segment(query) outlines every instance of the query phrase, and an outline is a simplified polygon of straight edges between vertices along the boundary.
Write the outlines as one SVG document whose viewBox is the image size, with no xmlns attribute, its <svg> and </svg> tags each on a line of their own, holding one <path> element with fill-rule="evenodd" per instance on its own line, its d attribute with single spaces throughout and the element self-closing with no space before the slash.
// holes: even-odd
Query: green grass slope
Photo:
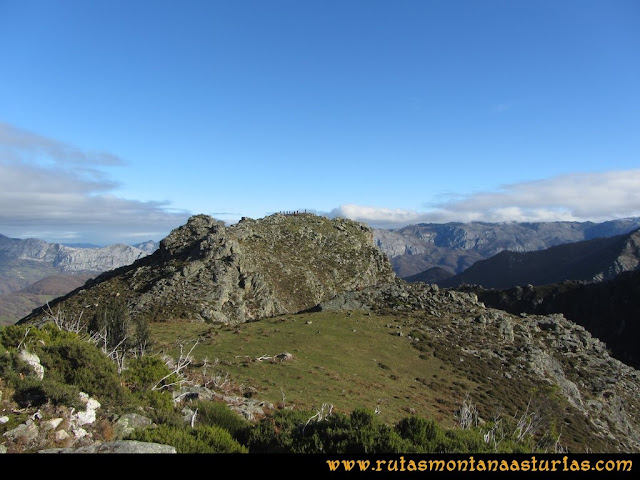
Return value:
<svg viewBox="0 0 640 480">
<path fill-rule="evenodd" d="M 206 369 L 207 375 L 228 378 L 242 387 L 245 395 L 272 403 L 277 407 L 319 412 L 323 405 L 332 405 L 335 412 L 347 413 L 357 408 L 377 410 L 381 421 L 392 424 L 411 415 L 434 419 L 447 428 L 459 424 L 458 411 L 466 400 L 475 406 L 482 421 L 489 422 L 501 418 L 514 424 L 521 419 L 533 420 L 540 434 L 548 431 L 560 436 L 563 447 L 575 452 L 596 451 L 618 451 L 619 442 L 602 434 L 585 414 L 569 402 L 560 386 L 526 371 L 524 365 L 510 364 L 509 356 L 519 350 L 517 345 L 505 346 L 505 352 L 488 352 L 497 346 L 479 345 L 487 339 L 474 336 L 472 330 L 463 331 L 456 317 L 431 316 L 424 312 L 413 315 L 395 314 L 377 314 L 361 311 L 342 311 L 287 315 L 234 326 L 219 326 L 191 323 L 160 323 L 151 325 L 156 350 L 177 357 L 180 345 L 195 345 L 193 368 Z M 286 352 L 292 356 L 282 361 L 273 357 Z M 499 335 L 498 326 L 492 334 Z"/>
</svg>

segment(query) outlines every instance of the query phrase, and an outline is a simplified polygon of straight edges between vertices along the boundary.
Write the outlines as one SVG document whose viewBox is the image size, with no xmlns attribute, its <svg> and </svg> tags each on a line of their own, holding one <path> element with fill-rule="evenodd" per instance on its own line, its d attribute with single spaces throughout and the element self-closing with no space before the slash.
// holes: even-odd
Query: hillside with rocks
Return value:
<svg viewBox="0 0 640 480">
<path fill-rule="evenodd" d="M 96 275 L 91 273 L 70 273 L 52 275 L 39 280 L 32 284 L 25 287 L 20 290 L 9 293 L 0 294 L 0 325 L 10 325 L 15 323 L 20 319 L 27 315 L 33 310 L 54 299 L 80 287 L 89 279 Z"/>
<path fill-rule="evenodd" d="M 407 278 L 438 266 L 451 274 L 459 274 L 478 261 L 492 257 L 505 250 L 516 252 L 525 252 L 541 250 L 557 245 L 613 236 L 624 234 L 640 227 L 640 218 L 626 218 L 597 223 L 591 222 L 571 222 L 491 223 L 480 222 L 412 225 L 392 230 L 379 229 L 375 230 L 376 243 L 388 256 L 398 277 Z"/>
<path fill-rule="evenodd" d="M 477 286 L 459 287 L 464 291 L 474 292 L 487 306 L 517 314 L 524 313 L 542 315 L 560 313 L 573 322 L 586 328 L 593 336 L 602 340 L 607 346 L 613 356 L 635 368 L 640 368 L 640 355 L 637 345 L 640 334 L 640 270 L 619 273 L 615 278 L 599 282 L 588 283 L 573 281 L 537 286 L 532 285 L 520 286 L 504 289 L 488 289 Z"/>
<path fill-rule="evenodd" d="M 356 292 L 347 292 L 317 306 L 314 311 L 366 310 L 380 314 L 393 314 L 403 318 L 404 330 L 418 343 L 427 339 L 439 358 L 445 354 L 470 379 L 477 381 L 489 390 L 489 403 L 498 401 L 501 395 L 514 397 L 528 383 L 553 385 L 561 394 L 603 438 L 625 438 L 626 447 L 636 452 L 640 447 L 640 424 L 637 417 L 640 406 L 640 371 L 610 356 L 606 344 L 592 335 L 583 327 L 567 319 L 559 312 L 542 315 L 521 313 L 513 314 L 486 306 L 474 291 L 456 291 L 422 283 L 408 283 L 399 280 L 387 284 L 369 288 Z M 486 372 L 487 378 L 478 377 L 478 370 Z"/>
<path fill-rule="evenodd" d="M 104 273 L 87 283 L 83 288 L 55 301 L 52 306 L 80 312 L 88 305 L 97 305 L 116 294 L 126 300 L 132 316 L 151 321 L 190 320 L 232 324 L 306 309 L 343 291 L 358 289 L 396 277 L 387 259 L 374 244 L 372 230 L 364 224 L 342 219 L 330 219 L 310 214 L 291 215 L 275 214 L 259 220 L 245 218 L 231 227 L 206 215 L 196 215 L 161 241 L 158 250 L 130 265 Z M 23 321 L 32 321 L 44 315 L 36 311 Z"/>
</svg>

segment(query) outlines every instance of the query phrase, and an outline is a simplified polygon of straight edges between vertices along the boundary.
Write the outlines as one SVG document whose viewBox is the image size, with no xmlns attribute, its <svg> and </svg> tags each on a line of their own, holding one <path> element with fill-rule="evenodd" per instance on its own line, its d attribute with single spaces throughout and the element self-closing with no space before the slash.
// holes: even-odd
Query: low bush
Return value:
<svg viewBox="0 0 640 480">
<path fill-rule="evenodd" d="M 245 419 L 235 412 L 230 409 L 228 405 L 222 402 L 212 401 L 197 401 L 190 407 L 197 411 L 197 424 L 207 426 L 217 426 L 226 430 L 237 440 L 242 442 L 246 442 L 250 425 Z"/>
<path fill-rule="evenodd" d="M 204 425 L 193 428 L 187 426 L 177 427 L 165 425 L 161 425 L 155 428 L 135 432 L 128 438 L 134 440 L 158 443 L 175 446 L 177 453 L 246 453 L 247 449 L 235 440 L 234 440 L 229 432 L 220 427 Z"/>
</svg>

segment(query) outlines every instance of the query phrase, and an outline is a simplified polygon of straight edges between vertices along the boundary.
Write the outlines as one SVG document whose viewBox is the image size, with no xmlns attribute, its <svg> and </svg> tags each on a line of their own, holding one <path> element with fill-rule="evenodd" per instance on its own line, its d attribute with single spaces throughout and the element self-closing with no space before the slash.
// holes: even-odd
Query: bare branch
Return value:
<svg viewBox="0 0 640 480">
<path fill-rule="evenodd" d="M 469 400 L 469 395 L 467 394 L 460 409 L 456 413 L 461 428 L 466 429 L 472 428 L 477 426 L 479 422 L 479 414 L 476 406 Z"/>
<path fill-rule="evenodd" d="M 53 312 L 48 302 L 46 304 L 47 309 L 43 311 L 54 323 L 58 329 L 79 334 L 85 329 L 85 325 L 81 321 L 84 310 L 82 310 L 78 316 L 74 316 L 69 319 L 59 307 L 56 313 Z"/>
<path fill-rule="evenodd" d="M 172 371 L 159 380 L 152 388 L 152 390 L 160 390 L 164 388 L 168 388 L 175 385 L 181 385 L 188 382 L 185 377 L 184 373 L 182 371 L 186 368 L 193 362 L 193 358 L 191 354 L 200 341 L 197 340 L 185 356 L 182 343 L 180 346 L 180 357 L 174 365 L 172 358 L 166 358 L 166 363 L 169 368 L 172 368 Z M 177 376 L 178 380 L 168 384 L 162 383 L 174 374 Z"/>
<path fill-rule="evenodd" d="M 318 422 L 322 421 L 332 415 L 333 409 L 333 405 L 329 404 L 323 403 L 319 411 L 314 415 L 308 419 L 303 428 L 303 432 L 310 422 L 314 420 Z"/>
</svg>

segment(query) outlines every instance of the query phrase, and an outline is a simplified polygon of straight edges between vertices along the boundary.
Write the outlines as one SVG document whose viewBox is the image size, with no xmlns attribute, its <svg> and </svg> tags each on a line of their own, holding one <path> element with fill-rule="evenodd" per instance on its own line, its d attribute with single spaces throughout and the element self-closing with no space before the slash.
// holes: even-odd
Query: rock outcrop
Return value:
<svg viewBox="0 0 640 480">
<path fill-rule="evenodd" d="M 621 273 L 611 280 L 590 283 L 582 282 L 565 282 L 540 286 L 527 285 L 504 289 L 487 289 L 477 286 L 463 286 L 458 289 L 474 292 L 488 306 L 517 314 L 523 313 L 542 315 L 554 313 L 561 313 L 568 319 L 586 328 L 594 336 L 605 342 L 614 357 L 636 368 L 640 368 L 640 353 L 637 347 L 637 342 L 640 337 L 640 270 Z"/>
<path fill-rule="evenodd" d="M 396 278 L 388 259 L 374 244 L 372 230 L 364 224 L 342 219 L 330 219 L 310 214 L 291 215 L 275 214 L 259 220 L 245 218 L 231 227 L 206 215 L 193 215 L 186 224 L 172 231 L 160 244 L 158 250 L 128 266 L 107 272 L 90 281 L 82 288 L 58 300 L 55 305 L 76 313 L 108 300 L 111 296 L 120 295 L 127 300 L 132 317 L 141 316 L 151 322 L 182 319 L 231 324 L 307 309 L 344 291 L 359 289 Z M 42 311 L 35 312 L 21 321 L 36 322 L 45 320 Z"/>
<path fill-rule="evenodd" d="M 146 442 L 121 440 L 117 441 L 98 443 L 83 447 L 75 448 L 59 448 L 45 449 L 38 452 L 41 453 L 65 453 L 88 454 L 101 454 L 105 453 L 110 454 L 173 454 L 177 453 L 175 447 L 156 443 Z"/>
</svg>

